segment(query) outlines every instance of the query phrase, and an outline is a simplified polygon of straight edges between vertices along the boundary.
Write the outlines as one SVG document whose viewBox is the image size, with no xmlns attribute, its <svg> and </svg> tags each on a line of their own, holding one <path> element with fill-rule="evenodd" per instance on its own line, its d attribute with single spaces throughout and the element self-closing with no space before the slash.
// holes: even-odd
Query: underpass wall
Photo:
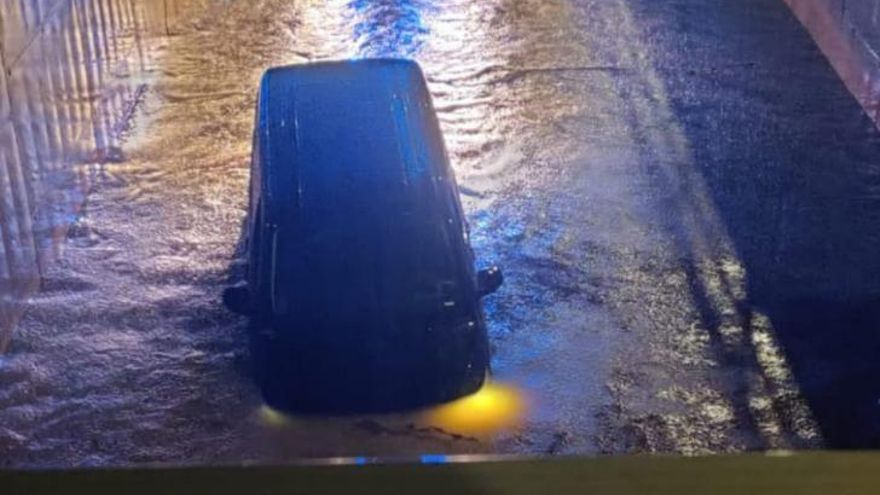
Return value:
<svg viewBox="0 0 880 495">
<path fill-rule="evenodd" d="M 0 0 L 0 177 L 0 354 L 9 348 L 13 327 L 23 311 L 27 297 L 39 288 L 43 272 L 58 254 L 68 226 L 74 221 L 89 188 L 102 173 L 102 168 L 122 158 L 118 142 L 135 106 L 146 87 L 165 39 L 183 19 L 187 0 Z"/>
<path fill-rule="evenodd" d="M 809 31 L 823 52 L 870 117 L 880 126 L 880 0 L 784 0 Z"/>
</svg>

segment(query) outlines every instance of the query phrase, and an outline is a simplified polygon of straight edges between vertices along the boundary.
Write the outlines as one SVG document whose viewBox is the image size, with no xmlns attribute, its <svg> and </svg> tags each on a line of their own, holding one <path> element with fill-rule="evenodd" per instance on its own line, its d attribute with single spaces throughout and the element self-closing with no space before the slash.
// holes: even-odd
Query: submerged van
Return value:
<svg viewBox="0 0 880 495">
<path fill-rule="evenodd" d="M 254 363 L 265 400 L 272 406 L 292 411 L 347 412 L 396 410 L 447 401 L 477 391 L 489 369 L 489 347 L 480 299 L 496 290 L 503 280 L 497 267 L 476 271 L 456 184 L 423 75 L 414 61 L 382 59 L 323 63 L 273 68 L 265 73 L 260 88 L 253 145 L 247 239 L 247 281 L 224 291 L 224 303 L 233 311 L 251 316 Z"/>
</svg>

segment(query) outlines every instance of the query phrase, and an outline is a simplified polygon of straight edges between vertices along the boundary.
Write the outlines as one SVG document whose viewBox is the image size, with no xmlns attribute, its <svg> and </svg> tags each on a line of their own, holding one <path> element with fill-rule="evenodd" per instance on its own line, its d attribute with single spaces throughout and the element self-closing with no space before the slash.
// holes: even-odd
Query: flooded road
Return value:
<svg viewBox="0 0 880 495">
<path fill-rule="evenodd" d="M 174 3 L 187 12 L 150 47 L 150 67 L 141 74 L 137 102 L 113 146 L 88 145 L 97 155 L 64 160 L 63 169 L 91 173 L 88 187 L 70 188 L 84 196 L 62 219 L 56 259 L 37 272 L 41 290 L 27 300 L 9 352 L 0 358 L 0 466 L 34 466 L 156 463 L 274 462 L 310 457 L 499 453 L 503 454 L 702 453 L 880 444 L 876 386 L 877 312 L 870 303 L 878 295 L 878 134 L 781 1 L 676 0 L 422 1 L 206 0 Z M 506 283 L 486 304 L 495 379 L 527 407 L 517 422 L 473 433 L 438 411 L 366 417 L 292 419 L 263 407 L 248 368 L 245 321 L 226 312 L 218 302 L 234 261 L 245 204 L 256 88 L 262 71 L 273 65 L 374 56 L 402 56 L 417 59 L 426 73 L 461 189 L 480 265 L 496 262 L 505 269 Z M 849 427 L 837 420 L 846 413 L 855 420 Z"/>
</svg>

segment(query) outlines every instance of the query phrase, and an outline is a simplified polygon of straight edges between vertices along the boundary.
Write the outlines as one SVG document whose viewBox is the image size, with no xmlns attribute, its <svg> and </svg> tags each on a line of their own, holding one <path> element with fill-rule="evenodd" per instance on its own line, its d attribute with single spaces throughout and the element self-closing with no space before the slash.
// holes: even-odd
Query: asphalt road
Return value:
<svg viewBox="0 0 880 495">
<path fill-rule="evenodd" d="M 70 232 L 64 256 L 52 269 L 15 335 L 13 351 L 0 362 L 0 460 L 14 466 L 281 461 L 304 457 L 495 453 L 530 454 L 702 453 L 880 445 L 880 310 L 875 302 L 880 291 L 880 174 L 880 136 L 781 0 L 670 0 L 306 1 L 210 1 L 170 39 L 124 145 L 125 160 L 107 165 Z M 527 408 L 518 420 L 489 432 L 467 433 L 422 412 L 369 417 L 285 418 L 264 409 L 248 373 L 245 322 L 223 311 L 217 299 L 228 276 L 244 212 L 255 88 L 266 66 L 326 59 L 402 55 L 419 61 L 426 72 L 462 192 L 480 263 L 498 262 L 507 274 L 504 288 L 486 302 L 495 380 L 520 395 Z"/>
</svg>

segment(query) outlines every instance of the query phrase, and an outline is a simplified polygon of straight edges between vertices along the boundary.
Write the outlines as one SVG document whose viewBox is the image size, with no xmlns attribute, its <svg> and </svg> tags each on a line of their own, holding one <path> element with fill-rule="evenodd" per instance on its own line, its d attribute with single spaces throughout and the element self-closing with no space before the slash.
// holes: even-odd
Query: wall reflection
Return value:
<svg viewBox="0 0 880 495">
<path fill-rule="evenodd" d="M 180 15 L 182 0 L 0 0 L 0 185 L 0 353 L 8 347 L 12 328 L 21 310 L 21 301 L 39 286 L 40 277 L 56 254 L 67 227 L 75 218 L 87 192 L 106 164 L 124 160 L 118 143 L 134 107 L 145 88 L 145 82 L 157 56 L 158 40 L 169 32 Z"/>
</svg>

